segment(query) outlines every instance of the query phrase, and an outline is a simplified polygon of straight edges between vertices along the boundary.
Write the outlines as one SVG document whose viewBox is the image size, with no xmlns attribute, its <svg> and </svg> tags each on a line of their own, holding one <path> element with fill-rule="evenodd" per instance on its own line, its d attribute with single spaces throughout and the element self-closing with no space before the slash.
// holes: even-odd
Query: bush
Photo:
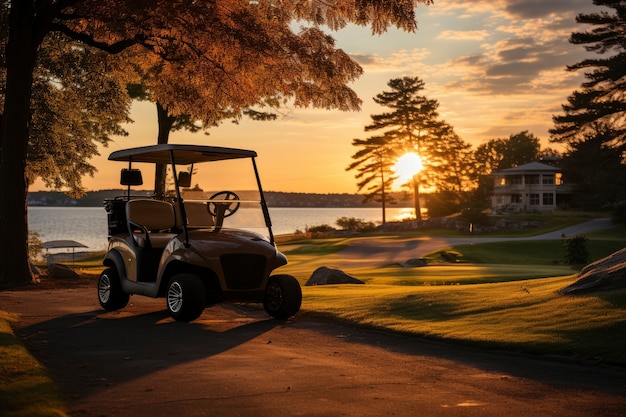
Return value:
<svg viewBox="0 0 626 417">
<path fill-rule="evenodd" d="M 589 257 L 589 251 L 587 247 L 587 243 L 588 239 L 583 235 L 578 235 L 573 237 L 564 239 L 563 243 L 566 249 L 565 263 L 572 265 L 578 265 L 587 264 Z"/>
<path fill-rule="evenodd" d="M 307 227 L 306 230 L 307 233 L 321 233 L 335 231 L 336 229 L 329 225 L 325 224 L 322 225 Z"/>
<path fill-rule="evenodd" d="M 463 210 L 462 211 L 460 217 L 468 223 L 472 224 L 485 225 L 489 224 L 489 216 L 481 211 L 480 209 L 472 208 L 468 208 Z"/>
<path fill-rule="evenodd" d="M 374 230 L 376 226 L 373 222 L 369 221 L 365 221 L 364 219 L 354 218 L 342 217 L 336 220 L 336 224 L 344 230 L 354 231 L 359 232 L 366 232 Z"/>
<path fill-rule="evenodd" d="M 612 219 L 614 223 L 626 224 L 626 200 L 625 200 L 618 202 L 614 205 L 613 210 L 613 215 Z"/>
</svg>

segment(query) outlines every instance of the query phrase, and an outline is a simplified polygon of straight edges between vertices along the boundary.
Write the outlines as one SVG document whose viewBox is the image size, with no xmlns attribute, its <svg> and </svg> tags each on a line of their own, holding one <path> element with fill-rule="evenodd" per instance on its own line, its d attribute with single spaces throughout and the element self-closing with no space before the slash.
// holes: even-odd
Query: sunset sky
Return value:
<svg viewBox="0 0 626 417">
<path fill-rule="evenodd" d="M 334 34 L 338 47 L 346 51 L 363 66 L 365 74 L 352 86 L 363 101 L 361 112 L 346 112 L 309 109 L 287 109 L 283 117 L 273 122 L 241 122 L 238 126 L 227 123 L 210 131 L 210 135 L 176 132 L 171 137 L 170 143 L 190 143 L 253 149 L 259 154 L 257 161 L 265 190 L 325 193 L 353 193 L 357 191 L 354 173 L 345 171 L 356 148 L 351 145 L 353 138 L 366 138 L 373 133 L 364 132 L 364 126 L 370 123 L 370 115 L 385 111 L 373 102 L 372 97 L 388 88 L 386 84 L 390 79 L 405 76 L 418 76 L 426 83 L 425 95 L 440 102 L 440 117 L 453 126 L 460 137 L 476 146 L 491 139 L 504 138 L 526 129 L 541 139 L 543 146 L 556 146 L 548 144 L 548 129 L 552 127 L 552 115 L 559 113 L 567 98 L 583 82 L 583 74 L 565 72 L 565 66 L 580 61 L 587 54 L 583 47 L 568 44 L 571 32 L 586 30 L 586 26 L 575 24 L 575 16 L 579 13 L 597 12 L 601 9 L 588 0 L 436 0 L 434 5 L 418 7 L 418 32 L 406 33 L 393 29 L 381 36 L 372 36 L 367 28 L 350 27 Z M 98 169 L 95 178 L 86 177 L 83 182 L 88 190 L 118 188 L 120 163 L 106 161 L 109 152 L 120 149 L 157 143 L 156 107 L 148 103 L 135 103 L 132 116 L 135 122 L 127 127 L 129 137 L 118 138 L 92 162 Z M 149 174 L 143 176 L 146 185 L 152 182 Z M 41 190 L 41 184 L 37 183 L 30 190 Z"/>
</svg>

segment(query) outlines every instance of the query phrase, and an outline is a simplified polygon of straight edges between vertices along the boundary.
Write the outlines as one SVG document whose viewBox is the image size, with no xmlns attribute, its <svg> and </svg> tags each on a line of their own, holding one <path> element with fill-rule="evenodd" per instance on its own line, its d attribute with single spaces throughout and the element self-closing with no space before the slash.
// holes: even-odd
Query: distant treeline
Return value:
<svg viewBox="0 0 626 417">
<path fill-rule="evenodd" d="M 281 192 L 266 191 L 264 194 L 269 207 L 380 207 L 380 202 L 363 203 L 363 196 L 358 194 L 324 194 Z M 28 206 L 57 206 L 80 207 L 102 207 L 105 199 L 109 199 L 124 195 L 124 190 L 104 190 L 88 192 L 83 198 L 73 199 L 61 192 L 44 191 L 32 192 L 28 194 Z M 395 207 L 410 207 L 411 202 L 404 198 L 404 193 L 395 193 L 395 199 L 400 202 Z M 150 196 L 152 192 L 146 191 L 132 191 L 133 196 Z"/>
</svg>

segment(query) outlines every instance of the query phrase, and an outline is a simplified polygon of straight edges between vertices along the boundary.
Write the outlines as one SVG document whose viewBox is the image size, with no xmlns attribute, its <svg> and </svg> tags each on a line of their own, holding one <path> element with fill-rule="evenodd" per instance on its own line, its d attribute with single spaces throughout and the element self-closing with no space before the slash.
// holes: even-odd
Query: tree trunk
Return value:
<svg viewBox="0 0 626 417">
<path fill-rule="evenodd" d="M 381 160 L 381 183 L 382 185 L 381 189 L 382 211 L 382 225 L 384 226 L 386 223 L 386 187 L 384 171 L 384 167 Z"/>
<path fill-rule="evenodd" d="M 37 42 L 33 35 L 34 5 L 28 1 L 17 0 L 11 2 L 9 21 L 9 38 L 6 48 L 6 86 L 0 146 L 0 287 L 9 287 L 31 282 L 32 278 L 28 261 L 27 183 L 25 176 L 30 118 L 30 103 L 33 75 L 36 60 Z"/>
<path fill-rule="evenodd" d="M 417 174 L 413 176 L 412 182 L 414 194 L 414 208 L 415 212 L 416 220 L 422 220 L 421 211 L 420 199 L 419 180 L 419 174 Z"/>
<path fill-rule="evenodd" d="M 156 104 L 157 108 L 158 124 L 158 133 L 157 144 L 167 144 L 169 140 L 169 135 L 175 119 L 175 117 L 170 116 L 167 109 L 162 106 L 158 101 Z M 155 169 L 155 174 L 154 193 L 157 198 L 161 198 L 165 196 L 166 186 L 166 165 L 160 164 L 156 164 Z"/>
</svg>

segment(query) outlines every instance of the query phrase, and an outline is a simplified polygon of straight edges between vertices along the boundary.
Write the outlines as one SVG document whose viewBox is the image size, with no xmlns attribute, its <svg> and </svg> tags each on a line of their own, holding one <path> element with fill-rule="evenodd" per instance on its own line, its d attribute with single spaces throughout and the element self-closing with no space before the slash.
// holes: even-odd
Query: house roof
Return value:
<svg viewBox="0 0 626 417">
<path fill-rule="evenodd" d="M 561 170 L 550 165 L 545 164 L 537 162 L 533 162 L 498 171 L 494 174 L 519 174 L 527 172 L 556 172 Z"/>
</svg>

